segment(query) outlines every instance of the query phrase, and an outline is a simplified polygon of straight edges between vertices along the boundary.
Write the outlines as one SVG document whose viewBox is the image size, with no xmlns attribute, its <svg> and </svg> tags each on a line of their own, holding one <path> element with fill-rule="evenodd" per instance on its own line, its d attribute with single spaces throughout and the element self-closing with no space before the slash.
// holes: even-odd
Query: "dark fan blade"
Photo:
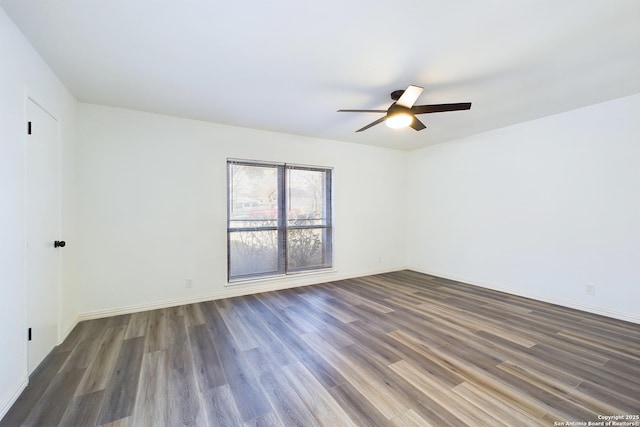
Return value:
<svg viewBox="0 0 640 427">
<path fill-rule="evenodd" d="M 414 117 L 411 125 L 410 125 L 414 130 L 419 131 L 425 129 L 426 127 L 418 118 Z"/>
<path fill-rule="evenodd" d="M 369 110 L 345 109 L 340 109 L 342 110 L 337 110 L 337 112 L 370 112 L 381 113 L 385 113 L 388 111 L 386 110 Z"/>
<path fill-rule="evenodd" d="M 360 132 L 370 128 L 382 122 L 386 119 L 386 116 L 383 116 L 383 117 L 371 123 L 356 131 L 356 132 Z"/>
<path fill-rule="evenodd" d="M 471 103 L 453 103 L 449 104 L 445 104 L 423 105 L 414 106 L 410 109 L 414 114 L 418 114 L 431 113 L 452 111 L 467 110 L 471 109 Z"/>
</svg>

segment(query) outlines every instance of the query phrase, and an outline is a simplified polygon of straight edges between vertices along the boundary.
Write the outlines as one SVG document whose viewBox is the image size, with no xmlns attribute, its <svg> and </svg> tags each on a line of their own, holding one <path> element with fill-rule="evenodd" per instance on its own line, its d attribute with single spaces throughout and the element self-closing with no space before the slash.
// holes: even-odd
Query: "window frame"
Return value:
<svg viewBox="0 0 640 427">
<path fill-rule="evenodd" d="M 333 250 L 333 167 L 304 165 L 291 163 L 261 161 L 227 158 L 227 283 L 231 284 L 241 282 L 282 277 L 305 273 L 309 274 L 332 270 L 334 265 Z M 277 217 L 274 225 L 258 226 L 232 227 L 232 214 L 233 202 L 232 175 L 231 170 L 234 165 L 257 167 L 271 167 L 276 169 L 277 183 Z M 277 231 L 277 265 L 276 270 L 232 276 L 232 234 L 238 232 L 259 232 L 262 231 Z M 321 220 L 322 224 L 289 225 L 289 206 L 291 198 L 290 193 L 289 174 L 290 170 L 301 170 L 319 172 L 324 173 L 324 189 L 323 205 L 324 211 Z M 290 230 L 321 230 L 322 236 L 322 262 L 320 266 L 302 267 L 290 267 L 289 262 L 289 243 L 288 238 Z"/>
</svg>

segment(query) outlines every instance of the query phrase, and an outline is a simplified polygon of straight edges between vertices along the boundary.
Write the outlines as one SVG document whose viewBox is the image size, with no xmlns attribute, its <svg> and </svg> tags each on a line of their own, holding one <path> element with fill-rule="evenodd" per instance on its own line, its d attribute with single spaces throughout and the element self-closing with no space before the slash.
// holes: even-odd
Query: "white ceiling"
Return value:
<svg viewBox="0 0 640 427">
<path fill-rule="evenodd" d="M 422 147 L 640 92 L 640 0 L 449 0 L 329 0 L 310 2 L 295 0 L 248 1 L 185 0 L 0 0 L 4 9 L 78 100 L 246 127 L 402 149 Z M 419 133 L 411 129 L 392 130 L 381 124 L 359 134 L 354 131 L 381 116 L 373 113 L 336 113 L 338 109 L 386 109 L 391 103 L 389 92 L 411 84 L 426 88 L 416 104 L 473 102 L 472 110 L 418 116 L 428 127 Z"/>
</svg>

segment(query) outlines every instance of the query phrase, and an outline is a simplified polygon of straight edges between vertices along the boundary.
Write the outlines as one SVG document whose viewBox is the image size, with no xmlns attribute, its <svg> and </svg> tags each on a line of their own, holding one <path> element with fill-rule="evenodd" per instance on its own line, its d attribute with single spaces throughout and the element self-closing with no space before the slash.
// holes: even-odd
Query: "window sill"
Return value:
<svg viewBox="0 0 640 427">
<path fill-rule="evenodd" d="M 226 283 L 225 287 L 232 287 L 242 285 L 259 284 L 261 283 L 278 281 L 285 282 L 295 281 L 302 278 L 327 275 L 333 275 L 337 273 L 336 268 L 327 268 L 325 269 L 321 269 L 310 271 L 295 272 L 283 275 L 277 275 L 254 278 L 236 279 L 231 280 Z"/>
</svg>

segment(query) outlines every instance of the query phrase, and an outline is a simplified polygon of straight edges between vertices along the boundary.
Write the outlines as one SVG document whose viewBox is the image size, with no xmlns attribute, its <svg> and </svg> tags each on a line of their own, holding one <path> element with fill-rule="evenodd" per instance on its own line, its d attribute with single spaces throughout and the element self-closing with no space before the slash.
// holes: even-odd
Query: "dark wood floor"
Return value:
<svg viewBox="0 0 640 427">
<path fill-rule="evenodd" d="M 0 426 L 290 426 L 553 426 L 566 421 L 599 421 L 598 416 L 640 415 L 640 326 L 412 272 L 404 271 L 356 279 L 83 322 L 52 352 L 31 379 L 31 383 L 2 421 Z"/>
</svg>

